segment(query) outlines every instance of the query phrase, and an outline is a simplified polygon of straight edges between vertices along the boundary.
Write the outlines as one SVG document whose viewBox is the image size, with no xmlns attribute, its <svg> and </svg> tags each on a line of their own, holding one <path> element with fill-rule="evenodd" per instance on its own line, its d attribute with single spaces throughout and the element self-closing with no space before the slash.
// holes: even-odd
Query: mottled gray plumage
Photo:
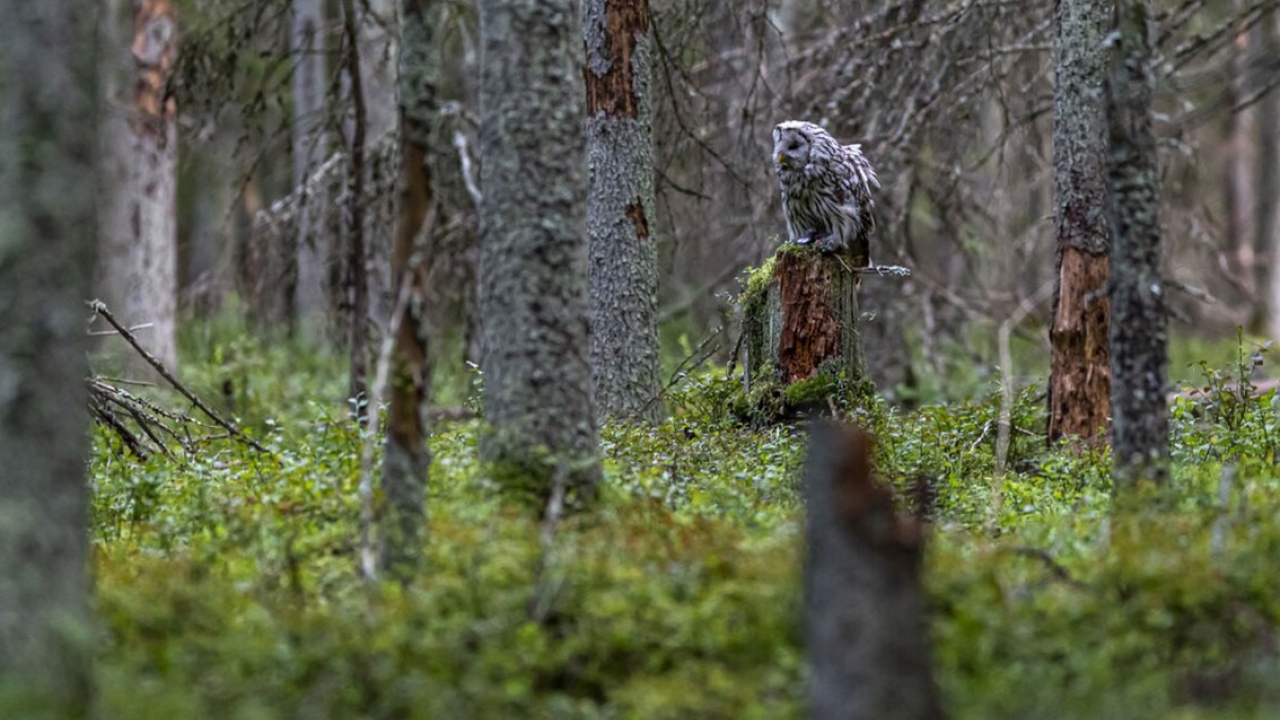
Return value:
<svg viewBox="0 0 1280 720">
<path fill-rule="evenodd" d="M 773 128 L 774 151 L 773 157 L 782 197 L 782 203 L 790 241 L 799 244 L 815 243 L 825 251 L 847 251 L 859 265 L 869 265 L 869 238 L 874 229 L 872 186 L 879 187 L 877 175 L 857 144 L 843 146 L 820 126 L 805 121 L 785 121 Z"/>
</svg>

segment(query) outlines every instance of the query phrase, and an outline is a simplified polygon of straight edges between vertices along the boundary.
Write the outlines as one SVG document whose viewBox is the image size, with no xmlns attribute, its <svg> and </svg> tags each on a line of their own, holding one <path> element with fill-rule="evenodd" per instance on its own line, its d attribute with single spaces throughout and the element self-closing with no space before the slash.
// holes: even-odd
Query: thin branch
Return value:
<svg viewBox="0 0 1280 720">
<path fill-rule="evenodd" d="M 156 358 L 141 345 L 133 335 L 114 317 L 105 304 L 99 300 L 93 300 L 87 304 L 95 314 L 104 318 L 143 358 L 151 366 L 182 395 L 214 422 L 233 436 L 261 452 L 271 454 L 265 447 L 239 430 L 234 423 L 221 417 L 210 408 L 193 392 L 182 383 Z"/>
</svg>

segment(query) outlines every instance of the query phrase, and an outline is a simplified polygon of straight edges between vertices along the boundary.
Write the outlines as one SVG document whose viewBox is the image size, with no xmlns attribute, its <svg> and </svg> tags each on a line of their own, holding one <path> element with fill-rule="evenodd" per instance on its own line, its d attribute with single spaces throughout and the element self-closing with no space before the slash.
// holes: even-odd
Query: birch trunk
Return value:
<svg viewBox="0 0 1280 720">
<path fill-rule="evenodd" d="M 483 52 L 481 80 L 481 186 L 480 223 L 481 253 L 480 301 L 484 340 L 484 416 L 492 430 L 481 449 L 496 476 L 514 493 L 550 497 L 555 475 L 565 476 L 571 495 L 589 499 L 600 479 L 588 347 L 587 264 L 583 164 L 581 39 L 576 0 L 483 0 L 479 3 Z"/>
<path fill-rule="evenodd" d="M 0 165 L 0 305 L 7 319 L 0 326 L 0 557 L 0 698 L 15 691 L 38 700 L 51 717 L 86 718 L 90 699 L 92 646 L 88 618 L 86 455 L 88 451 L 84 386 L 87 344 L 84 328 L 97 235 L 95 212 L 96 59 L 92 55 L 99 4 L 88 0 L 42 0 L 38 3 L 0 1 Z M 28 703 L 5 717 L 23 717 L 39 711 Z"/>
<path fill-rule="evenodd" d="M 1088 439 L 1104 428 L 1110 411 L 1111 377 L 1108 338 L 1111 305 L 1106 292 L 1110 269 L 1110 231 L 1106 214 L 1107 125 L 1105 104 L 1099 92 L 1106 74 L 1107 56 L 1103 41 L 1110 28 L 1109 5 L 1101 0 L 1058 0 L 1056 16 L 1057 29 L 1054 127 L 1055 223 L 1057 239 L 1054 309 L 1050 335 L 1052 349 L 1049 394 L 1048 442 L 1053 443 L 1068 435 Z"/>
<path fill-rule="evenodd" d="M 176 27 L 175 7 L 171 0 L 110 0 L 104 26 L 111 42 L 104 48 L 107 58 L 107 101 L 104 117 L 104 197 L 99 295 L 120 319 L 131 325 L 144 325 L 136 334 L 149 351 L 169 367 L 177 367 L 176 316 L 177 287 L 176 190 L 177 148 L 175 103 L 165 90 L 174 62 Z M 128 366 L 131 371 L 150 374 L 139 358 Z"/>
<path fill-rule="evenodd" d="M 652 46 L 648 0 L 588 0 L 584 3 L 583 34 L 586 49 L 588 198 L 587 221 L 590 261 L 589 271 L 592 375 L 596 404 L 601 417 L 640 417 L 653 420 L 658 416 L 659 403 L 653 401 L 658 392 L 657 265 L 656 241 L 653 236 L 654 200 L 650 83 Z"/>
<path fill-rule="evenodd" d="M 397 0 L 361 0 L 354 5 L 360 99 L 351 98 L 353 107 L 358 104 L 363 106 L 363 135 L 366 162 L 362 163 L 362 185 L 371 191 L 366 193 L 370 199 L 362 214 L 362 231 L 371 318 L 382 323 L 389 314 L 393 300 L 390 267 L 397 212 L 395 207 L 396 181 L 400 173 L 399 159 L 393 155 L 387 164 L 380 164 L 374 150 L 376 145 L 395 130 L 397 118 L 397 64 L 400 33 Z M 345 124 L 348 147 L 357 133 L 355 119 L 352 115 Z M 355 85 L 348 76 L 342 80 L 348 96 L 354 95 Z"/>
</svg>

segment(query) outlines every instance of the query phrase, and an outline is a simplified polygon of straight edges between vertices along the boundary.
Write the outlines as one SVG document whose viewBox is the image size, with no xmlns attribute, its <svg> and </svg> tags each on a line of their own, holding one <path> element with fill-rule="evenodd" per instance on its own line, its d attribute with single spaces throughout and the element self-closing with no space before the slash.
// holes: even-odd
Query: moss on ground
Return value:
<svg viewBox="0 0 1280 720">
<path fill-rule="evenodd" d="M 362 431 L 347 420 L 340 362 L 303 361 L 270 346 L 244 342 L 233 369 L 251 391 L 238 410 L 272 456 L 216 442 L 199 457 L 136 466 L 100 435 L 92 467 L 95 603 L 102 630 L 97 659 L 102 716 L 135 720 L 269 720 L 291 718 L 708 718 L 804 718 L 806 682 L 800 633 L 803 513 L 798 478 L 806 439 L 793 426 L 746 427 L 725 416 L 737 383 L 716 368 L 681 379 L 667 399 L 673 414 L 660 425 L 610 425 L 601 433 L 606 482 L 596 507 L 563 520 L 544 543 L 541 518 L 507 505 L 476 456 L 480 422 L 441 424 L 433 434 L 426 569 L 409 587 L 358 580 L 354 552 Z M 931 523 L 925 568 L 939 681 L 949 715 L 960 720 L 1161 718 L 1187 720 L 1273 717 L 1280 708 L 1280 665 L 1273 641 L 1280 622 L 1280 473 L 1275 466 L 1277 396 L 1176 400 L 1172 408 L 1172 482 L 1131 515 L 1114 522 L 1107 454 L 1045 447 L 1043 405 L 1034 386 L 1017 397 L 1006 475 L 993 476 L 998 396 L 899 412 L 872 398 L 841 411 L 875 430 L 879 472 L 905 495 L 920 485 Z M 185 367 L 194 386 L 215 388 L 229 365 L 191 355 Z M 1225 511 L 1219 509 L 1219 479 L 1227 462 L 1235 472 Z M 7 704 L 0 690 L 0 717 L 31 717 Z M 545 608 L 542 624 L 529 620 L 534 606 Z"/>
</svg>

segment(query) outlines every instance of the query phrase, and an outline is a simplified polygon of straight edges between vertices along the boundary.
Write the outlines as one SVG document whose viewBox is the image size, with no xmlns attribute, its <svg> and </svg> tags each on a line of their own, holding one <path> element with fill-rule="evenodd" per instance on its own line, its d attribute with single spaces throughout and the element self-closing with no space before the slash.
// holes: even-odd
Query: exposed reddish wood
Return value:
<svg viewBox="0 0 1280 720">
<path fill-rule="evenodd" d="M 1051 328 L 1052 362 L 1048 435 L 1050 443 L 1069 435 L 1088 440 L 1107 425 L 1110 409 L 1111 379 L 1108 338 L 1110 318 L 1110 302 L 1106 295 L 1110 264 L 1107 255 L 1094 254 L 1066 244 L 1062 251 L 1059 299 L 1056 314 Z"/>
<path fill-rule="evenodd" d="M 779 286 L 781 301 L 781 333 L 778 352 L 778 362 L 783 374 L 782 380 L 788 384 L 814 376 L 825 359 L 839 358 L 841 347 L 841 325 L 832 305 L 830 265 L 815 258 L 791 253 L 781 253 L 778 258 L 774 273 Z"/>
<path fill-rule="evenodd" d="M 403 291 L 400 286 L 404 282 L 411 282 L 410 297 L 416 300 L 410 302 L 398 327 L 394 345 L 395 371 L 389 391 L 390 401 L 387 413 L 387 433 L 404 448 L 418 448 L 426 439 L 423 411 L 428 390 L 428 349 L 419 316 L 425 310 L 420 306 L 425 296 L 426 273 L 429 266 L 426 257 L 415 257 L 415 252 L 426 252 L 415 242 L 425 222 L 431 202 L 431 181 L 424 148 L 417 143 L 405 142 L 402 172 L 403 192 L 392 255 L 393 280 L 397 299 Z"/>
<path fill-rule="evenodd" d="M 641 239 L 649 237 L 649 232 L 648 223 L 645 213 L 644 206 L 638 197 L 636 201 L 628 205 L 625 210 L 626 217 L 634 222 L 636 233 L 636 238 Z"/>
<path fill-rule="evenodd" d="M 648 0 L 606 1 L 606 30 L 603 41 L 607 47 L 604 51 L 610 60 L 609 71 L 599 76 L 588 67 L 583 68 L 586 85 L 588 115 L 594 115 L 599 112 L 617 116 L 637 117 L 639 104 L 634 91 L 632 61 L 637 36 L 649 33 L 650 17 Z"/>
<path fill-rule="evenodd" d="M 135 86 L 135 112 L 130 119 L 130 125 L 137 134 L 153 136 L 163 149 L 168 139 L 167 124 L 176 117 L 176 103 L 166 92 L 168 80 L 173 68 L 176 38 L 176 10 L 171 0 L 134 0 L 134 33 L 131 51 L 137 66 Z"/>
</svg>

